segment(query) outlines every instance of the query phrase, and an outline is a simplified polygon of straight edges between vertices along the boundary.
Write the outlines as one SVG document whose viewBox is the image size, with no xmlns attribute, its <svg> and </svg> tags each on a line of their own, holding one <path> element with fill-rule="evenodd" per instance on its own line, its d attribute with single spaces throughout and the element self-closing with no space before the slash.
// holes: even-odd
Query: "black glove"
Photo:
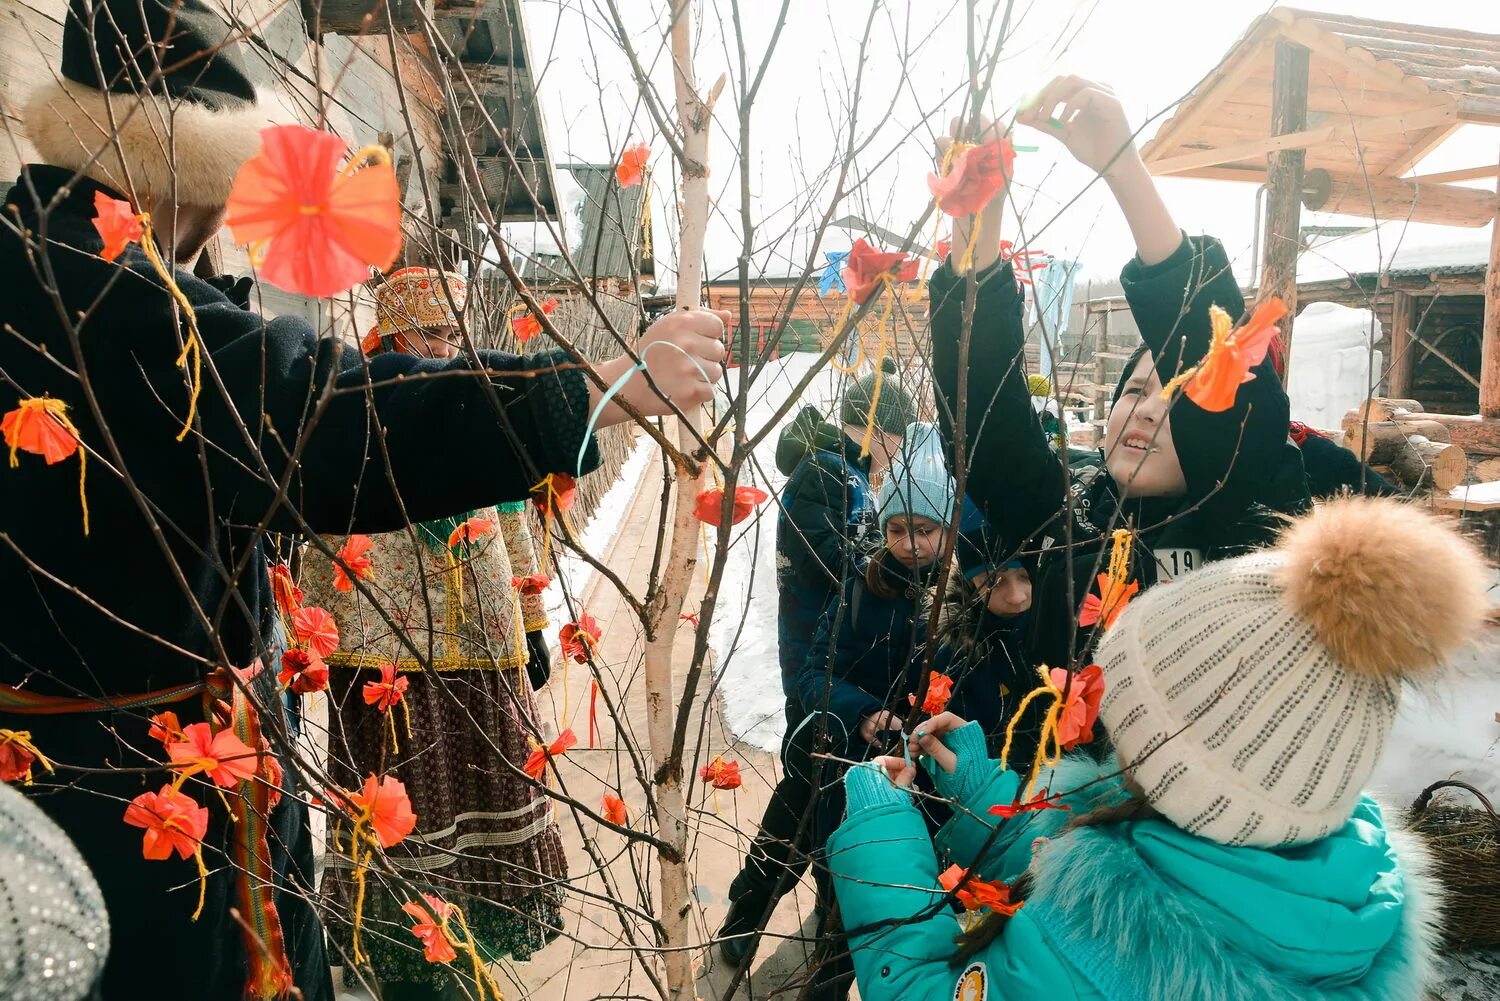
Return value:
<svg viewBox="0 0 1500 1001">
<path fill-rule="evenodd" d="M 221 275 L 203 279 L 206 283 L 223 293 L 229 301 L 243 310 L 249 310 L 251 293 L 254 285 L 253 279 L 249 277 L 236 277 L 232 275 Z"/>
<path fill-rule="evenodd" d="M 545 633 L 540 630 L 526 632 L 526 642 L 530 655 L 527 665 L 527 673 L 533 690 L 539 690 L 547 684 L 550 678 L 551 666 L 549 643 Z"/>
</svg>

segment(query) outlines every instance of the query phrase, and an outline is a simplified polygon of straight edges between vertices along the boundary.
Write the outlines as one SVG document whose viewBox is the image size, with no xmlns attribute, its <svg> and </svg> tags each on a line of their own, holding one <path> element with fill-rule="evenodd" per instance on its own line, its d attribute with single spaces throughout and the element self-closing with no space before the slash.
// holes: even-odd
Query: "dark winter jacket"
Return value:
<svg viewBox="0 0 1500 1001">
<path fill-rule="evenodd" d="M 955 573 L 951 577 L 933 638 L 934 655 L 931 669 L 952 679 L 955 687 L 947 708 L 965 720 L 978 722 L 986 735 L 993 756 L 998 758 L 1004 741 L 1005 729 L 1020 700 L 1040 683 L 1037 672 L 1026 663 L 1023 647 L 1029 624 L 1030 612 L 1004 619 L 988 611 L 983 596 L 973 584 Z M 1028 761 L 1035 746 L 1034 721 L 1026 720 L 1018 726 L 1011 760 Z"/>
<path fill-rule="evenodd" d="M 176 361 L 186 325 L 137 245 L 112 264 L 102 261 L 92 202 L 102 186 L 53 167 L 30 167 L 7 197 L 0 260 L 8 285 L 0 307 L 0 414 L 33 395 L 63 399 L 89 453 L 86 490 L 92 533 L 81 530 L 77 458 L 49 466 L 24 454 L 14 469 L 0 462 L 0 581 L 0 682 L 53 694 L 100 696 L 130 694 L 198 680 L 219 664 L 240 667 L 266 655 L 273 608 L 267 577 L 267 532 L 376 533 L 526 495 L 543 472 L 573 469 L 587 417 L 587 389 L 580 371 L 558 369 L 562 355 L 481 353 L 483 367 L 513 376 L 412 378 L 473 367 L 466 358 L 446 363 L 389 353 L 362 365 L 360 352 L 292 317 L 264 320 L 183 270 L 174 279 L 193 306 L 205 357 L 197 421 L 185 441 L 174 441 L 188 411 L 187 382 Z M 104 996 L 133 997 L 162 974 L 162 943 L 171 943 L 170 975 L 203 999 L 240 998 L 246 969 L 231 916 L 235 876 L 219 853 L 223 811 L 211 802 L 208 901 L 200 921 L 188 921 L 196 900 L 190 864 L 142 860 L 136 833 L 120 823 L 123 802 L 162 783 L 162 774 L 66 775 L 66 782 L 87 790 L 39 796 L 38 801 L 76 840 L 102 884 L 115 932 Z M 47 717 L 0 715 L 0 726 L 27 730 L 50 757 L 81 766 L 149 764 L 161 747 L 147 737 L 147 710 Z M 290 881 L 281 897 L 288 949 L 307 1001 L 330 996 L 319 925 Z M 273 813 L 270 843 L 277 872 L 311 890 L 311 852 L 305 810 L 286 762 L 292 792 Z M 203 718 L 197 698 L 172 706 L 184 724 Z M 267 711 L 266 729 L 284 725 Z"/>
<path fill-rule="evenodd" d="M 1023 303 L 1008 262 L 981 275 L 973 321 L 966 386 L 965 454 L 968 492 L 1015 551 L 1039 553 L 1028 659 L 1058 667 L 1072 662 L 1092 637 L 1077 627 L 1077 610 L 1107 565 L 1110 532 L 1128 525 L 1136 531 L 1130 577 L 1144 588 L 1209 560 L 1225 558 L 1266 544 L 1273 536 L 1278 517 L 1265 503 L 1263 479 L 1287 459 L 1288 401 L 1269 361 L 1256 368 L 1256 378 L 1241 387 L 1235 405 L 1223 413 L 1206 412 L 1179 394 L 1168 417 L 1188 489 L 1183 497 L 1122 500 L 1108 471 L 1095 467 L 1071 476 L 1041 432 L 1018 359 L 1024 348 Z M 1186 238 L 1171 258 L 1150 267 L 1134 259 L 1122 271 L 1123 290 L 1163 383 L 1205 356 L 1212 336 L 1208 308 L 1216 304 L 1238 319 L 1244 312 L 1243 298 L 1221 244 L 1209 237 Z M 966 281 L 944 263 L 931 280 L 933 367 L 943 431 L 953 441 L 959 379 L 958 362 Z"/>
<path fill-rule="evenodd" d="M 862 717 L 886 708 L 904 717 L 913 713 L 907 697 L 915 693 L 917 672 L 923 660 L 932 571 L 911 572 L 882 549 L 875 558 L 894 597 L 883 597 L 870 588 L 863 567 L 850 575 L 837 595 L 825 607 L 807 657 L 797 679 L 796 695 L 805 714 L 824 710 L 838 719 L 848 734 L 853 735 Z"/>
<path fill-rule="evenodd" d="M 1349 493 L 1368 496 L 1398 496 L 1401 491 L 1364 463 L 1350 450 L 1316 432 L 1294 424 L 1292 435 L 1301 452 L 1311 495 L 1319 500 Z"/>
<path fill-rule="evenodd" d="M 777 528 L 777 582 L 779 597 L 779 648 L 784 690 L 790 698 L 826 605 L 838 594 L 841 582 L 853 571 L 859 553 L 875 521 L 874 497 L 869 481 L 869 457 L 860 458 L 860 447 L 838 428 L 826 424 L 815 430 L 811 443 L 833 446 L 839 450 L 801 445 L 803 454 L 783 489 Z M 788 451 L 809 440 L 800 426 L 788 428 L 778 448 L 778 463 Z"/>
</svg>

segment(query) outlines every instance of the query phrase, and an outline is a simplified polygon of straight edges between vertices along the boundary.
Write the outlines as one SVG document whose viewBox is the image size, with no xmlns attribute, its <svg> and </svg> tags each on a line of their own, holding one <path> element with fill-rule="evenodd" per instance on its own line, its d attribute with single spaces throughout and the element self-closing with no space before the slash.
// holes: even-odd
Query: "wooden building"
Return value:
<svg viewBox="0 0 1500 1001">
<path fill-rule="evenodd" d="M 816 276 L 804 281 L 798 277 L 774 278 L 752 278 L 749 285 L 749 320 L 752 350 L 764 357 L 774 357 L 794 351 L 821 352 L 829 346 L 849 306 L 846 294 L 838 290 L 819 296 Z M 882 316 L 888 354 L 904 360 L 927 356 L 929 337 L 925 286 L 909 283 L 902 285 L 899 307 L 891 307 L 888 315 L 881 302 L 874 305 L 860 324 L 860 338 L 866 358 L 878 352 Z M 709 308 L 729 310 L 735 318 L 731 324 L 733 361 L 740 362 L 744 340 L 739 334 L 743 290 L 739 279 L 725 277 L 704 282 L 705 294 Z"/>
</svg>

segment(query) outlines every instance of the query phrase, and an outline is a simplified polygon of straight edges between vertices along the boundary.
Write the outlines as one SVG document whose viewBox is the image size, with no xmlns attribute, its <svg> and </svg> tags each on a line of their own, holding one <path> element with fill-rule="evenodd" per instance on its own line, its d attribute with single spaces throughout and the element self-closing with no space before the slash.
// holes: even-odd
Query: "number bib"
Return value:
<svg viewBox="0 0 1500 1001">
<path fill-rule="evenodd" d="M 1170 581 L 1201 566 L 1203 562 L 1202 551 L 1192 548 L 1169 547 L 1155 550 L 1158 583 Z"/>
</svg>

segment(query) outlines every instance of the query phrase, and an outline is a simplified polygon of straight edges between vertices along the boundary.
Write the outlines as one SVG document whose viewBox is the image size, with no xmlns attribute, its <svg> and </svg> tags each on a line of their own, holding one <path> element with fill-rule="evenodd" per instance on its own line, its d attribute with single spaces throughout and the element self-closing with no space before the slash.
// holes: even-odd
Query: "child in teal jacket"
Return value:
<svg viewBox="0 0 1500 1001">
<path fill-rule="evenodd" d="M 1022 777 L 988 759 L 981 730 L 946 713 L 917 726 L 911 745 L 956 813 L 933 842 L 910 798 L 915 766 L 887 756 L 846 776 L 847 817 L 828 843 L 828 858 L 864 1001 L 1211 999 L 1229 1001 L 1407 1001 L 1423 997 L 1438 908 L 1420 851 L 1362 791 L 1395 720 L 1403 679 L 1438 667 L 1483 628 L 1489 574 L 1480 555 L 1445 523 L 1394 501 L 1354 498 L 1331 502 L 1292 525 L 1274 549 L 1205 567 L 1183 580 L 1158 586 L 1132 601 L 1098 648 L 1106 689 L 1097 711 L 1113 749 L 1096 760 L 1078 753 L 1042 770 L 1031 792 Z M 997 884 L 988 911 L 966 934 L 939 877 L 951 862 L 975 881 Z M 1024 809 L 1039 796 L 1056 809 Z"/>
</svg>

